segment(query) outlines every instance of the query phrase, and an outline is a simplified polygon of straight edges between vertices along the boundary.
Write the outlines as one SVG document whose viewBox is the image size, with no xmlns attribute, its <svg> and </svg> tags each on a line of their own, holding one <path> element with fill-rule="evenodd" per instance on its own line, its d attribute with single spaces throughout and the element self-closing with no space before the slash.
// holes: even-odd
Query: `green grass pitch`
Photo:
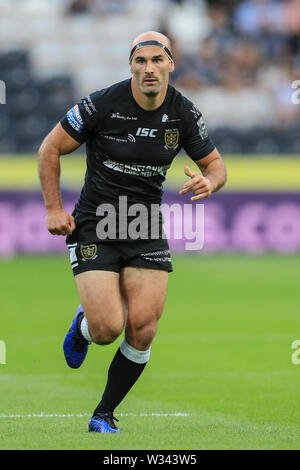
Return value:
<svg viewBox="0 0 300 470">
<path fill-rule="evenodd" d="M 299 292 L 299 259 L 295 256 L 200 256 L 174 257 L 174 272 L 170 276 L 167 302 L 152 349 L 151 358 L 142 376 L 116 411 L 122 433 L 118 435 L 99 435 L 87 431 L 90 414 L 99 400 L 105 384 L 107 368 L 122 338 L 107 347 L 92 345 L 85 362 L 79 370 L 70 370 L 64 362 L 62 343 L 78 303 L 78 297 L 67 257 L 21 257 L 0 262 L 1 278 L 1 308 L 0 339 L 6 344 L 6 364 L 0 364 L 0 449 L 151 449 L 155 450 L 248 449 L 300 449 L 300 366 L 292 363 L 292 342 L 300 337 Z"/>
</svg>

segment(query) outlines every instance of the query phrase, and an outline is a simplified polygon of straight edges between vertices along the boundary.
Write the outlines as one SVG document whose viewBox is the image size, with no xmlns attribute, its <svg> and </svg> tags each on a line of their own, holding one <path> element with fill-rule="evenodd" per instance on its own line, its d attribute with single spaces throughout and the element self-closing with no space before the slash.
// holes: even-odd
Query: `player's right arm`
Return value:
<svg viewBox="0 0 300 470">
<path fill-rule="evenodd" d="M 39 174 L 46 211 L 46 223 L 48 231 L 54 235 L 64 235 L 71 234 L 75 228 L 75 224 L 73 216 L 67 213 L 63 208 L 60 191 L 60 156 L 71 153 L 77 149 L 81 144 L 74 139 L 65 131 L 59 122 L 50 133 L 46 136 L 39 149 Z"/>
</svg>

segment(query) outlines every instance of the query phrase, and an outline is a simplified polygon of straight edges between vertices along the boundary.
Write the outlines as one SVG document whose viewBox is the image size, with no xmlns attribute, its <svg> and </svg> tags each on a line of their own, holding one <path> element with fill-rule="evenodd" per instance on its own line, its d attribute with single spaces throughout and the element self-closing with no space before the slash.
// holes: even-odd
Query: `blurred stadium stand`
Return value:
<svg viewBox="0 0 300 470">
<path fill-rule="evenodd" d="M 44 136 L 60 118 L 81 96 L 129 77 L 128 58 L 130 43 L 139 32 L 151 29 L 159 30 L 171 36 L 176 68 L 170 81 L 195 103 L 202 111 L 215 143 L 223 153 L 296 154 L 300 152 L 300 106 L 292 103 L 292 82 L 300 77 L 300 0 L 232 0 L 228 1 L 196 0 L 53 0 L 0 0 L 0 79 L 6 83 L 6 105 L 0 105 L 0 153 L 34 153 Z"/>
</svg>

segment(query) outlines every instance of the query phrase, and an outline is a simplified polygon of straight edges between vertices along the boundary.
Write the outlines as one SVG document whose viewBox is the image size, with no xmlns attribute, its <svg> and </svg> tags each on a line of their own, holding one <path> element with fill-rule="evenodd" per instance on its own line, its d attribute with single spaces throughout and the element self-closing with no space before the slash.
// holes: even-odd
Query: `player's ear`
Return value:
<svg viewBox="0 0 300 470">
<path fill-rule="evenodd" d="M 170 65 L 169 69 L 170 73 L 174 71 L 175 67 L 174 62 L 172 61 L 170 61 Z"/>
</svg>

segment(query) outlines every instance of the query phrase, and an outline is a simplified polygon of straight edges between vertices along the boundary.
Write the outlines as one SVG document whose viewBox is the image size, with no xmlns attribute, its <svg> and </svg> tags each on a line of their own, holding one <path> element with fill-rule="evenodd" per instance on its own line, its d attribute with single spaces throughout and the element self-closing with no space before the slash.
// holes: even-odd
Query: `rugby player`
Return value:
<svg viewBox="0 0 300 470">
<path fill-rule="evenodd" d="M 104 433 L 121 432 L 115 423 L 114 411 L 140 376 L 149 359 L 151 347 L 164 306 L 169 273 L 172 267 L 168 243 L 162 228 L 162 216 L 150 217 L 150 223 L 158 226 L 158 232 L 152 231 L 147 219 L 143 220 L 148 234 L 142 238 L 129 236 L 130 211 L 121 214 L 120 201 L 127 203 L 129 208 L 138 203 L 149 209 L 161 203 L 162 185 L 171 162 L 182 148 L 196 164 L 200 171 L 193 171 L 188 167 L 183 168 L 188 180 L 183 185 L 180 194 L 192 193 L 191 199 L 195 201 L 208 197 L 223 186 L 226 180 L 226 168 L 220 155 L 209 137 L 201 112 L 175 88 L 169 85 L 169 74 L 175 69 L 169 39 L 161 33 L 149 31 L 138 36 L 132 43 L 129 61 L 132 77 L 81 99 L 54 128 L 42 142 L 39 152 L 39 173 L 45 203 L 47 228 L 52 235 L 67 235 L 66 241 L 70 252 L 70 259 L 81 303 L 65 337 L 63 348 L 67 364 L 76 369 L 84 362 L 90 343 L 105 345 L 112 343 L 125 331 L 124 338 L 111 362 L 103 395 L 89 422 L 89 431 Z M 71 153 L 86 142 L 87 156 L 87 168 L 84 186 L 71 216 L 64 210 L 60 193 L 60 156 Z M 118 217 L 111 222 L 106 218 L 114 212 Z M 153 232 L 160 234 L 151 238 Z"/>
</svg>

